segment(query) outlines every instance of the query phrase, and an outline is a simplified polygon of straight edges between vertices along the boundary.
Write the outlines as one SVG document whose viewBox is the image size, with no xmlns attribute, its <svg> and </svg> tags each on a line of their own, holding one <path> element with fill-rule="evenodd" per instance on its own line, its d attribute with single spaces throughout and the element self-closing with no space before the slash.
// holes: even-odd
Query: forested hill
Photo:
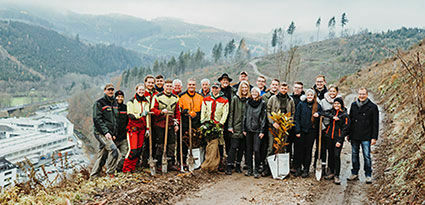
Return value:
<svg viewBox="0 0 425 205">
<path fill-rule="evenodd" d="M 49 30 L 42 27 L 14 21 L 0 21 L 0 80 L 7 81 L 35 81 L 59 77 L 69 73 L 75 73 L 95 76 L 119 70 L 127 69 L 142 64 L 141 56 L 135 52 L 127 50 L 118 46 L 101 44 L 91 45 L 86 44 L 80 41 L 78 37 L 74 38 L 68 38 L 52 30 Z"/>
</svg>

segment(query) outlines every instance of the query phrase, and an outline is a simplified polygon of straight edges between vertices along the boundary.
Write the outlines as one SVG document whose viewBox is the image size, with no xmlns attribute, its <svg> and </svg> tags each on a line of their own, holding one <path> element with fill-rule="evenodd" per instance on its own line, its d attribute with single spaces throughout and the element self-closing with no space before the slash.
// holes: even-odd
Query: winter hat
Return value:
<svg viewBox="0 0 425 205">
<path fill-rule="evenodd" d="M 251 89 L 251 94 L 253 91 L 257 91 L 261 96 L 261 91 L 258 87 L 254 87 Z"/>
<path fill-rule="evenodd" d="M 344 102 L 342 98 L 338 97 L 334 99 L 334 102 L 339 102 L 341 105 L 341 107 L 344 107 Z"/>
<path fill-rule="evenodd" d="M 316 93 L 313 89 L 309 89 L 305 91 L 306 96 L 308 93 L 312 93 L 314 96 Z"/>
<path fill-rule="evenodd" d="M 119 96 L 117 95 L 122 95 L 124 98 L 124 92 L 120 90 L 119 90 L 115 92 L 115 97 Z"/>
</svg>

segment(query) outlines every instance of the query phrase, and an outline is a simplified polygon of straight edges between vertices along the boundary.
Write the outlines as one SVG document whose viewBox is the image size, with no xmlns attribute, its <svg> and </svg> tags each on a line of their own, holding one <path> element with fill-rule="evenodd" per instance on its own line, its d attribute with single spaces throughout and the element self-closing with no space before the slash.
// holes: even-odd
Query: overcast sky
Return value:
<svg viewBox="0 0 425 205">
<path fill-rule="evenodd" d="M 160 17 L 172 17 L 181 19 L 187 22 L 211 26 L 233 32 L 268 33 L 274 28 L 281 26 L 287 27 L 291 21 L 295 21 L 298 31 L 309 31 L 315 29 L 315 22 L 320 15 L 322 19 L 322 28 L 327 27 L 327 21 L 333 16 L 337 17 L 338 25 L 342 13 L 346 12 L 349 20 L 348 28 L 356 30 L 367 28 L 372 31 L 376 31 L 401 28 L 400 26 L 425 28 L 425 0 L 410 0 L 406 1 L 398 0 L 285 0 L 12 0 L 0 0 L 0 2 L 18 2 L 22 4 L 52 7 L 59 10 L 69 10 L 79 13 L 98 14 L 119 13 L 149 19 Z"/>
</svg>

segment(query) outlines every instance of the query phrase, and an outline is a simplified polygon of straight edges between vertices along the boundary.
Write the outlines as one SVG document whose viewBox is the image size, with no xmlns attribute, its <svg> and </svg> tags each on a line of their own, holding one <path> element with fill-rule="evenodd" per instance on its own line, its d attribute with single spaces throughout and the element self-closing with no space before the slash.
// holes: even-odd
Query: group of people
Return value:
<svg viewBox="0 0 425 205">
<path fill-rule="evenodd" d="M 121 90 L 115 91 L 113 84 L 107 84 L 104 88 L 104 96 L 95 102 L 93 109 L 94 134 L 100 145 L 97 159 L 90 175 L 97 176 L 106 162 L 106 173 L 112 175 L 117 171 L 134 172 L 137 165 L 149 167 L 148 156 L 153 156 L 156 168 L 161 171 L 161 156 L 167 156 L 168 170 L 177 171 L 187 168 L 187 161 L 190 129 L 195 130 L 207 122 L 212 122 L 220 127 L 222 131 L 218 138 L 219 163 L 210 170 L 223 172 L 230 176 L 233 172 L 240 173 L 246 168 L 245 175 L 257 178 L 271 175 L 266 158 L 274 153 L 272 129 L 278 130 L 280 125 L 271 118 L 273 113 L 289 113 L 294 120 L 295 125 L 288 133 L 288 148 L 291 172 L 295 176 L 308 177 L 313 158 L 315 167 L 317 160 L 321 160 L 324 179 L 333 180 L 335 184 L 340 184 L 341 152 L 345 141 L 350 140 L 352 148 L 352 175 L 346 180 L 357 180 L 360 167 L 359 158 L 360 145 L 363 152 L 366 183 L 372 183 L 372 167 L 370 147 L 377 142 L 379 126 L 379 114 L 377 106 L 368 97 L 368 91 L 365 87 L 358 89 L 358 98 L 351 104 L 349 112 L 345 107 L 344 102 L 336 85 L 327 86 L 325 76 L 321 75 L 317 76 L 313 87 L 304 91 L 303 83 L 296 81 L 292 87 L 292 94 L 289 94 L 289 85 L 276 79 L 272 79 L 267 89 L 267 77 L 259 76 L 254 87 L 248 82 L 248 72 L 242 71 L 239 75 L 239 82 L 232 85 L 233 79 L 225 72 L 213 84 L 207 79 L 200 80 L 201 89 L 197 92 L 197 82 L 194 78 L 187 80 L 186 91 L 182 91 L 183 85 L 181 80 L 165 80 L 162 75 L 155 76 L 150 75 L 146 76 L 143 84 L 136 85 L 134 96 L 124 105 L 124 94 Z M 321 154 L 317 150 L 319 144 L 321 144 Z M 200 146 L 206 146 L 209 142 L 203 142 Z M 316 150 L 313 155 L 314 144 L 316 144 Z M 321 134 L 321 143 L 317 143 Z M 206 157 L 214 156 L 207 153 Z M 244 166 L 241 164 L 244 157 Z"/>
</svg>

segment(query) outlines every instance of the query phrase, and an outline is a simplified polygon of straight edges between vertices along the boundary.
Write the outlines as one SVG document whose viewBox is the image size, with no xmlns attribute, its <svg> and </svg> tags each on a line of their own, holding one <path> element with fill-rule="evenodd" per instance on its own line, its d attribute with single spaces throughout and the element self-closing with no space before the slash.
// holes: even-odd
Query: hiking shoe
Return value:
<svg viewBox="0 0 425 205">
<path fill-rule="evenodd" d="M 334 179 L 335 175 L 334 174 L 330 174 L 324 177 L 326 180 L 330 180 Z"/>
<path fill-rule="evenodd" d="M 251 170 L 247 170 L 249 171 L 245 172 L 245 176 L 253 176 L 253 171 Z"/>
<path fill-rule="evenodd" d="M 256 169 L 253 174 L 255 179 L 256 177 L 257 179 L 260 178 L 260 175 L 258 171 Z"/>
<path fill-rule="evenodd" d="M 346 179 L 349 181 L 353 181 L 358 180 L 358 175 L 354 174 L 350 174 L 352 175 L 348 178 Z"/>
<path fill-rule="evenodd" d="M 300 168 L 296 169 L 294 176 L 297 177 L 301 176 L 302 174 L 302 172 Z"/>
<path fill-rule="evenodd" d="M 262 173 L 262 177 L 266 177 L 271 176 L 271 172 L 269 168 L 265 168 L 265 169 Z"/>
<path fill-rule="evenodd" d="M 334 182 L 336 185 L 340 185 L 341 184 L 341 180 L 340 180 L 339 176 L 335 176 L 334 178 Z"/>
<path fill-rule="evenodd" d="M 232 165 L 227 165 L 227 167 L 225 173 L 227 175 L 231 175 L 232 173 Z"/>
<path fill-rule="evenodd" d="M 309 176 L 309 172 L 306 170 L 304 171 L 303 172 L 301 176 L 303 178 L 307 178 Z"/>
<path fill-rule="evenodd" d="M 368 176 L 370 177 L 366 177 L 366 184 L 372 184 L 372 177 Z"/>
<path fill-rule="evenodd" d="M 242 173 L 241 167 L 240 164 L 236 164 L 235 168 L 235 172 L 238 173 Z"/>
</svg>

